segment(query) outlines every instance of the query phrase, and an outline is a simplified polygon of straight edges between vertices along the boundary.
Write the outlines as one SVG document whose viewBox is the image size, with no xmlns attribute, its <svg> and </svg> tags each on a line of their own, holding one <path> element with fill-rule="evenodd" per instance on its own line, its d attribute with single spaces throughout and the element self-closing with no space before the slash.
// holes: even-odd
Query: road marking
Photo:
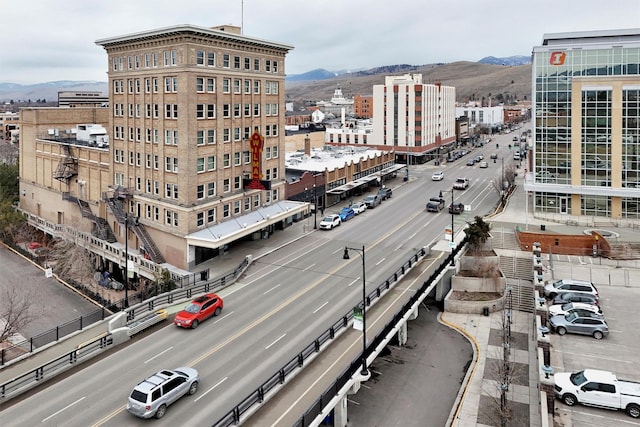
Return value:
<svg viewBox="0 0 640 427">
<path fill-rule="evenodd" d="M 311 313 L 314 314 L 315 314 L 323 308 L 328 304 L 328 301 L 327 301 Z"/>
<path fill-rule="evenodd" d="M 270 289 L 264 292 L 263 294 L 265 295 L 272 291 L 281 286 L 281 284 L 278 284 L 276 285 Z"/>
<path fill-rule="evenodd" d="M 272 425 L 272 427 L 279 426 L 283 418 L 285 418 L 288 414 L 306 395 L 312 391 L 316 391 L 317 384 L 322 380 L 325 375 L 335 367 L 351 350 L 355 346 L 360 346 L 362 342 L 358 339 L 353 341 L 351 345 L 343 351 L 343 353 L 334 359 L 330 366 L 327 367 L 324 372 L 320 374 L 312 384 L 305 390 L 299 396 L 280 416 Z M 403 297 L 404 293 L 408 291 L 403 291 L 390 303 L 388 307 L 373 323 L 374 324 L 384 320 L 384 316 L 399 299 Z M 441 253 L 439 257 L 435 258 L 432 263 L 422 271 L 427 271 L 438 259 L 443 258 L 444 253 Z M 409 287 L 414 286 L 418 281 L 421 285 L 420 277 L 423 275 L 418 275 L 411 283 Z M 367 330 L 372 326 L 372 324 L 368 324 Z"/>
<path fill-rule="evenodd" d="M 42 423 L 44 423 L 50 419 L 64 411 L 69 408 L 79 403 L 87 397 L 85 396 L 83 396 L 83 397 L 70 404 L 42 420 Z"/>
<path fill-rule="evenodd" d="M 375 264 L 377 266 L 384 262 L 386 259 L 386 258 L 387 257 L 383 258 Z"/>
<path fill-rule="evenodd" d="M 588 417 L 599 418 L 609 420 L 611 420 L 611 417 L 607 416 L 599 415 L 593 413 L 575 410 L 576 409 L 571 409 L 569 410 L 573 413 L 578 414 Z M 621 418 L 619 419 L 615 419 L 616 423 L 619 422 L 623 422 L 627 424 L 634 425 L 640 425 L 640 423 Z M 603 425 L 606 424 L 603 421 Z"/>
<path fill-rule="evenodd" d="M 173 346 L 170 347 L 154 356 L 149 359 L 148 359 L 143 363 L 145 364 L 151 361 L 152 361 L 158 357 L 159 357 L 165 353 L 172 350 L 173 348 Z"/>
<path fill-rule="evenodd" d="M 306 271 L 307 271 L 316 265 L 316 263 L 314 263 L 312 264 L 303 270 Z"/>
<path fill-rule="evenodd" d="M 417 232 L 415 232 L 409 236 L 408 239 L 411 239 L 417 235 Z"/>
<path fill-rule="evenodd" d="M 267 350 L 274 345 L 279 341 L 285 337 L 286 335 L 286 333 L 282 335 L 270 344 L 264 348 Z"/>
<path fill-rule="evenodd" d="M 359 282 L 360 278 L 360 276 L 359 276 L 347 285 L 349 286 L 347 287 L 350 287 L 354 284 L 358 282 Z"/>
<path fill-rule="evenodd" d="M 357 402 L 351 399 L 347 399 L 348 402 L 354 405 L 359 406 L 360 406 L 360 403 Z"/>
<path fill-rule="evenodd" d="M 232 311 L 228 313 L 221 317 L 217 317 L 219 318 L 214 321 L 214 324 L 219 322 L 225 319 L 235 313 L 235 311 Z"/>
<path fill-rule="evenodd" d="M 602 358 L 606 357 L 607 360 L 626 363 L 633 363 L 635 362 L 618 359 L 611 358 L 607 356 L 601 355 L 595 355 L 584 353 L 575 353 L 563 351 L 564 352 L 561 353 L 575 356 L 579 356 L 595 358 Z"/>
<path fill-rule="evenodd" d="M 222 379 L 217 383 L 203 393 L 199 395 L 200 396 L 193 400 L 196 402 L 198 401 L 205 396 L 211 391 L 213 390 L 220 385 L 225 381 L 226 381 L 228 377 L 225 377 Z"/>
</svg>

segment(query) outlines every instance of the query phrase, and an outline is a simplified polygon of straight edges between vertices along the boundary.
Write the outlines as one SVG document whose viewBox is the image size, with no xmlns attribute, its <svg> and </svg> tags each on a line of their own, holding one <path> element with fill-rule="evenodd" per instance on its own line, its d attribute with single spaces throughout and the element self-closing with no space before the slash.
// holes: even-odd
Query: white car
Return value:
<svg viewBox="0 0 640 427">
<path fill-rule="evenodd" d="M 367 207 L 365 203 L 361 201 L 362 202 L 357 202 L 351 205 L 351 207 L 355 213 L 357 215 L 363 212 L 367 209 Z"/>
<path fill-rule="evenodd" d="M 337 214 L 332 214 L 325 216 L 319 224 L 319 228 L 321 229 L 330 230 L 334 228 L 335 227 L 340 226 L 341 222 L 340 216 Z"/>
<path fill-rule="evenodd" d="M 444 175 L 443 171 L 437 171 L 432 174 L 432 181 L 439 181 L 443 180 L 444 176 Z"/>
<path fill-rule="evenodd" d="M 587 317 L 587 315 L 592 313 L 598 315 L 602 315 L 602 310 L 597 306 L 585 303 L 575 302 L 571 302 L 569 303 L 553 305 L 549 307 L 549 316 L 563 315 L 567 315 L 573 312 L 577 312 L 584 317 Z"/>
</svg>

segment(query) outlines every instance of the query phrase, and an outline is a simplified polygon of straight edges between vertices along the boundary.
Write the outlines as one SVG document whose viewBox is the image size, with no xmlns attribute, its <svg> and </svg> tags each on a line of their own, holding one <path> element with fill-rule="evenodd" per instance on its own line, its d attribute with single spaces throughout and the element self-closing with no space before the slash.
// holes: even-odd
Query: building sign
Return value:
<svg viewBox="0 0 640 427">
<path fill-rule="evenodd" d="M 452 230 L 451 226 L 447 226 L 446 228 L 445 226 L 445 240 L 450 241 L 452 241 Z"/>
<path fill-rule="evenodd" d="M 564 64 L 566 57 L 566 52 L 556 51 L 551 53 L 549 61 L 550 65 L 559 66 L 564 65 Z"/>
<path fill-rule="evenodd" d="M 271 190 L 271 182 L 269 181 L 261 180 L 261 156 L 264 145 L 264 137 L 262 137 L 256 128 L 250 138 L 251 164 L 251 175 L 249 179 L 243 179 L 243 187 L 247 189 Z"/>
</svg>

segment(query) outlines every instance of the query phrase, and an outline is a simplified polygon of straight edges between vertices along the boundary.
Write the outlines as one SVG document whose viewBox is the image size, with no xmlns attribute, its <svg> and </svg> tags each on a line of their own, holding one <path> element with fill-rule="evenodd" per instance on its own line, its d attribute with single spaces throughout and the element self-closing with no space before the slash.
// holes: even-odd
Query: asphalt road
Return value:
<svg viewBox="0 0 640 427">
<path fill-rule="evenodd" d="M 227 412 L 328 327 L 360 301 L 362 264 L 359 256 L 355 255 L 348 261 L 342 259 L 343 246 L 366 247 L 368 291 L 376 287 L 421 247 L 443 237 L 445 228 L 452 221 L 448 213 L 432 214 L 425 212 L 425 203 L 432 194 L 449 188 L 457 176 L 468 176 L 472 183 L 468 190 L 455 192 L 455 198 L 469 206 L 471 210 L 455 217 L 456 227 L 478 215 L 489 213 L 499 197 L 491 183 L 496 175 L 496 170 L 455 165 L 447 167 L 444 181 L 434 182 L 430 180 L 432 170 L 422 166 L 411 167 L 411 180 L 403 186 L 400 177 L 386 184 L 395 189 L 392 199 L 331 231 L 317 232 L 258 261 L 239 282 L 221 292 L 226 306 L 220 316 L 203 323 L 197 330 L 182 330 L 170 325 L 153 334 L 137 339 L 129 345 L 2 411 L 3 426 L 34 425 L 136 425 L 144 423 L 126 413 L 124 406 L 131 387 L 148 375 L 165 367 L 194 366 L 199 370 L 202 379 L 199 392 L 174 404 L 158 425 L 209 425 Z M 460 375 L 455 378 L 455 388 L 459 385 Z M 455 163 L 464 163 L 464 158 Z"/>
</svg>

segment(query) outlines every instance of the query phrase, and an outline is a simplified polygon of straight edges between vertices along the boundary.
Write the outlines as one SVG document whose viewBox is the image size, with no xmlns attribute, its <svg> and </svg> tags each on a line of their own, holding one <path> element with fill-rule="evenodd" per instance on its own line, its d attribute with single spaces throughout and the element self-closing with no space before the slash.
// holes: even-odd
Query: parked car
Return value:
<svg viewBox="0 0 640 427">
<path fill-rule="evenodd" d="M 223 308 L 223 300 L 216 293 L 209 293 L 196 298 L 181 311 L 177 313 L 174 319 L 174 323 L 176 326 L 193 329 L 197 328 L 199 323 L 212 316 L 217 316 Z"/>
<path fill-rule="evenodd" d="M 625 410 L 633 418 L 640 418 L 640 384 L 636 381 L 618 379 L 616 375 L 611 372 L 591 369 L 587 369 L 574 373 L 554 373 L 554 395 L 568 406 L 572 406 L 577 403 L 611 409 Z"/>
<path fill-rule="evenodd" d="M 598 299 L 593 295 L 587 293 L 569 292 L 561 293 L 557 295 L 553 298 L 551 303 L 552 305 L 563 304 L 570 302 L 580 302 L 599 306 Z"/>
<path fill-rule="evenodd" d="M 570 333 L 593 336 L 594 338 L 599 340 L 608 335 L 609 331 L 608 326 L 603 318 L 587 317 L 580 317 L 577 313 L 572 313 L 568 315 L 559 315 L 550 317 L 549 324 L 552 330 L 556 332 L 561 336 Z"/>
<path fill-rule="evenodd" d="M 498 158 L 498 154 L 496 153 L 492 153 L 490 156 L 491 159 L 496 159 Z"/>
<path fill-rule="evenodd" d="M 437 197 L 434 197 L 430 198 L 426 205 L 426 210 L 429 212 L 440 212 L 445 206 L 445 201 L 443 198 Z"/>
<path fill-rule="evenodd" d="M 361 202 L 356 202 L 351 205 L 351 207 L 356 215 L 358 215 L 363 212 L 367 209 L 367 206 L 365 202 L 363 201 L 359 201 Z"/>
<path fill-rule="evenodd" d="M 590 282 L 570 279 L 562 279 L 545 285 L 544 290 L 544 295 L 552 299 L 557 295 L 568 292 L 579 293 L 585 293 L 593 295 L 596 299 L 599 297 L 597 288 Z"/>
<path fill-rule="evenodd" d="M 382 201 L 392 197 L 392 191 L 390 188 L 386 187 L 383 186 L 378 192 L 378 193 L 380 196 Z"/>
<path fill-rule="evenodd" d="M 355 217 L 355 211 L 350 207 L 343 207 L 339 213 L 339 215 L 341 222 L 344 222 L 354 217 Z"/>
<path fill-rule="evenodd" d="M 479 163 L 479 167 L 482 168 L 488 168 L 488 162 L 484 161 L 482 161 Z"/>
<path fill-rule="evenodd" d="M 432 181 L 439 181 L 443 180 L 444 176 L 444 172 L 442 171 L 437 171 L 432 174 Z"/>
<path fill-rule="evenodd" d="M 366 205 L 368 209 L 373 208 L 374 208 L 380 204 L 382 200 L 381 201 L 381 196 L 378 194 L 374 195 L 372 195 L 366 196 L 363 200 Z"/>
<path fill-rule="evenodd" d="M 136 385 L 129 396 L 126 408 L 129 412 L 136 416 L 143 418 L 150 418 L 152 417 L 161 418 L 166 414 L 167 407 L 186 394 L 192 395 L 197 391 L 199 379 L 199 375 L 197 370 L 189 367 L 181 367 L 173 370 L 163 370 L 152 375 Z"/>
<path fill-rule="evenodd" d="M 549 316 L 562 315 L 567 315 L 574 312 L 583 317 L 587 317 L 591 314 L 599 316 L 603 315 L 602 309 L 598 306 L 585 303 L 575 302 L 571 302 L 565 304 L 553 305 L 549 307 Z"/>
<path fill-rule="evenodd" d="M 475 164 L 475 160 L 473 159 L 469 159 L 468 161 L 467 159 L 466 165 L 469 166 L 474 166 Z"/>
<path fill-rule="evenodd" d="M 449 211 L 449 213 L 457 214 L 461 214 L 464 210 L 464 204 L 455 202 L 457 203 L 454 203 L 450 204 L 448 209 Z"/>
<path fill-rule="evenodd" d="M 453 188 L 459 190 L 464 190 L 468 188 L 469 184 L 469 179 L 467 178 L 457 178 L 453 185 Z"/>
<path fill-rule="evenodd" d="M 325 216 L 319 224 L 319 228 L 322 229 L 330 230 L 334 228 L 335 227 L 340 226 L 341 222 L 341 218 L 340 215 L 336 214 L 331 214 L 326 216 Z"/>
</svg>

